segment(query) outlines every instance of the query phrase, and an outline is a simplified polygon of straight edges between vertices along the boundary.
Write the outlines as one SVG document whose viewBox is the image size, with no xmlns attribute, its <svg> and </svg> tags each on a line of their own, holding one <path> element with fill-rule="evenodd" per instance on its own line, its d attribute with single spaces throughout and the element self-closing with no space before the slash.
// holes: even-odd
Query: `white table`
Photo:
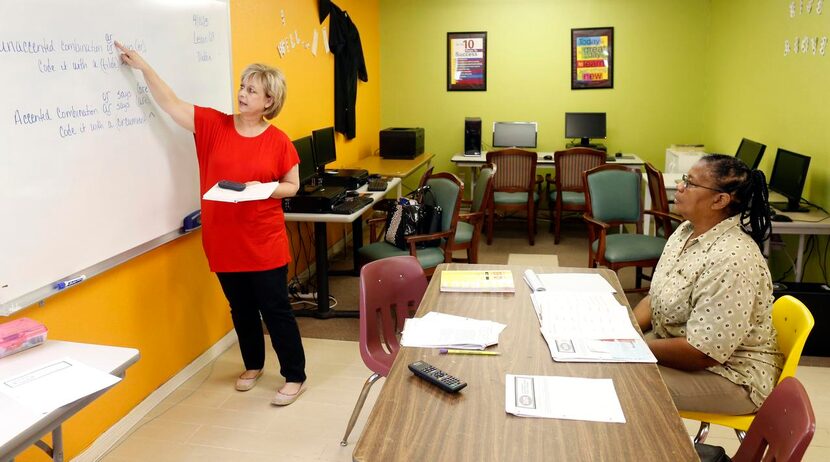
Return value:
<svg viewBox="0 0 830 462">
<path fill-rule="evenodd" d="M 49 340 L 41 345 L 0 359 L 0 377 L 8 377 L 28 371 L 40 364 L 46 364 L 66 357 L 70 357 L 87 365 L 120 377 L 124 376 L 127 368 L 139 360 L 140 355 L 138 349 Z M 40 417 L 39 420 L 31 421 L 19 415 L 10 414 L 8 410 L 18 408 L 7 401 L 11 399 L 0 394 L 0 418 L 14 423 L 18 427 L 15 435 L 0 435 L 0 461 L 12 460 L 15 456 L 34 444 L 50 455 L 53 461 L 59 462 L 64 460 L 62 431 L 61 424 L 105 392 L 105 389 L 66 405 Z M 40 439 L 50 431 L 52 435 L 52 449 Z"/>
<path fill-rule="evenodd" d="M 806 245 L 806 237 L 812 235 L 830 235 L 830 216 L 819 210 L 811 207 L 809 212 L 783 212 L 776 209 L 777 214 L 785 215 L 791 218 L 793 222 L 772 222 L 772 233 L 780 235 L 795 235 L 799 236 L 794 278 L 796 282 L 801 282 L 803 275 L 804 261 L 804 252 Z M 677 189 L 677 183 L 681 178 L 683 174 L 679 173 L 663 173 L 668 200 L 673 203 L 675 193 Z M 784 197 L 778 193 L 770 191 L 768 200 L 772 203 L 787 201 Z M 766 240 L 764 246 L 764 253 L 768 258 L 770 254 L 770 240 Z M 647 203 L 650 203 L 650 195 L 647 195 Z"/>
<path fill-rule="evenodd" d="M 397 177 L 388 178 L 387 190 L 378 192 L 368 192 L 366 184 L 357 190 L 365 194 L 369 194 L 373 201 L 361 209 L 349 215 L 326 213 L 285 213 L 285 221 L 290 222 L 314 222 L 316 276 L 317 282 L 317 310 L 294 310 L 295 315 L 302 316 L 311 316 L 322 319 L 327 319 L 333 317 L 358 317 L 358 311 L 331 310 L 329 303 L 329 290 L 328 281 L 329 275 L 328 260 L 327 223 L 352 224 L 353 267 L 349 274 L 359 275 L 358 251 L 362 245 L 363 227 L 362 216 L 373 204 L 382 199 L 392 190 L 400 191 L 401 178 Z"/>
<path fill-rule="evenodd" d="M 453 155 L 451 160 L 457 167 L 469 168 L 468 176 L 468 183 L 471 197 L 473 197 L 475 185 L 476 170 L 486 163 L 487 150 L 480 154 L 471 156 L 460 153 Z M 610 160 L 607 162 L 642 169 L 644 161 L 635 154 L 624 153 L 624 157 L 615 157 L 611 153 L 608 158 L 614 157 L 613 161 Z M 555 167 L 554 156 L 554 152 L 537 152 L 537 168 L 551 169 Z"/>
</svg>

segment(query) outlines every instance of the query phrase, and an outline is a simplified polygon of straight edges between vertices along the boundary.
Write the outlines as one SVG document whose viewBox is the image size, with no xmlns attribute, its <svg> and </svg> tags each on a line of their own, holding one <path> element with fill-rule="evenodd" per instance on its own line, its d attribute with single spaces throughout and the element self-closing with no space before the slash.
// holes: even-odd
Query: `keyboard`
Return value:
<svg viewBox="0 0 830 462">
<path fill-rule="evenodd" d="M 381 179 L 371 179 L 368 184 L 367 190 L 372 192 L 379 191 L 385 191 L 388 186 L 388 181 Z"/>
<path fill-rule="evenodd" d="M 354 197 L 347 198 L 337 203 L 332 206 L 332 213 L 337 214 L 350 215 L 358 211 L 371 204 L 374 200 L 370 197 L 362 196 Z"/>
</svg>

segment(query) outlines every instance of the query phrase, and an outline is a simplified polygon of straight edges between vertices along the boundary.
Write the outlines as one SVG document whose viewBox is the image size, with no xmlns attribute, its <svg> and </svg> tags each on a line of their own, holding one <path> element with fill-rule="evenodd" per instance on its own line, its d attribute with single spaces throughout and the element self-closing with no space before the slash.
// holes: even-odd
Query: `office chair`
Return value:
<svg viewBox="0 0 830 462">
<path fill-rule="evenodd" d="M 814 319 L 808 308 L 800 301 L 791 295 L 785 295 L 776 300 L 772 308 L 772 321 L 776 331 L 779 350 L 784 354 L 785 360 L 778 383 L 780 384 L 785 378 L 794 376 L 807 338 L 815 323 Z M 696 420 L 702 422 L 694 442 L 704 442 L 708 434 L 711 423 L 733 428 L 739 440 L 743 441 L 747 431 L 757 414 L 734 416 L 720 414 L 679 410 L 680 416 L 687 419 Z"/>
<path fill-rule="evenodd" d="M 732 462 L 759 462 L 764 461 L 787 462 L 797 462 L 801 460 L 814 435 L 816 424 L 816 420 L 809 397 L 801 383 L 794 377 L 786 377 L 772 391 L 759 410 L 734 456 L 731 458 Z M 702 462 L 722 460 L 724 452 L 722 448 L 699 443 L 695 447 Z"/>
<path fill-rule="evenodd" d="M 530 245 L 535 245 L 536 221 L 537 212 L 536 207 L 540 196 L 536 190 L 536 173 L 537 153 L 513 148 L 496 151 L 488 151 L 487 156 L 487 162 L 496 165 L 498 169 L 498 173 L 494 175 L 492 197 L 489 202 L 489 207 L 487 221 L 487 244 L 492 244 L 494 219 L 496 208 L 511 211 L 526 210 L 528 238 Z"/>
<path fill-rule="evenodd" d="M 583 217 L 588 225 L 588 267 L 593 268 L 602 265 L 616 271 L 624 267 L 632 266 L 636 268 L 636 287 L 626 291 L 647 291 L 642 288 L 643 268 L 654 268 L 659 260 L 666 242 L 666 238 L 642 234 L 643 214 L 641 188 L 642 179 L 639 171 L 634 171 L 620 165 L 604 164 L 582 173 L 586 188 L 585 193 L 586 211 Z M 612 229 L 631 224 L 635 225 L 637 231 L 633 234 L 625 233 L 611 234 Z M 648 210 L 644 212 L 656 215 L 660 213 Z"/>
<path fill-rule="evenodd" d="M 465 250 L 467 254 L 467 259 L 453 259 L 453 261 L 461 261 L 473 264 L 478 263 L 478 247 L 481 233 L 492 194 L 493 183 L 492 179 L 496 171 L 496 165 L 486 164 L 480 170 L 475 184 L 477 185 L 472 200 L 462 200 L 462 209 L 466 204 L 469 209 L 460 213 L 453 244 L 452 251 Z"/>
<path fill-rule="evenodd" d="M 346 447 L 348 438 L 361 411 L 372 385 L 380 378 L 388 375 L 400 347 L 399 336 L 403 329 L 405 319 L 413 316 L 419 305 L 428 285 L 426 277 L 418 260 L 412 256 L 397 256 L 368 263 L 361 269 L 359 287 L 359 323 L 360 333 L 359 346 L 361 357 L 366 365 L 373 373 L 364 384 L 340 444 Z"/>
<path fill-rule="evenodd" d="M 589 148 L 572 148 L 554 153 L 555 172 L 552 179 L 549 173 L 546 177 L 548 202 L 554 236 L 554 243 L 558 244 L 560 240 L 560 229 L 563 212 L 585 212 L 585 187 L 582 176 L 583 172 L 605 163 L 606 153 L 602 151 Z"/>
<path fill-rule="evenodd" d="M 652 210 L 661 212 L 661 215 L 655 215 L 655 235 L 667 238 L 677 227 L 684 220 L 678 215 L 671 213 L 663 176 L 661 172 L 650 163 L 646 162 L 645 167 L 652 206 Z"/>
<path fill-rule="evenodd" d="M 430 277 L 440 263 L 450 263 L 452 259 L 453 240 L 455 235 L 463 192 L 463 183 L 455 175 L 445 172 L 439 172 L 431 175 L 426 181 L 435 197 L 437 204 L 442 208 L 441 227 L 438 233 L 407 236 L 408 250 L 403 250 L 381 239 L 361 247 L 358 252 L 361 262 L 365 263 L 395 256 L 411 255 L 416 257 L 427 275 Z M 377 239 L 383 235 L 377 229 L 385 225 L 386 217 L 379 217 L 368 220 L 370 227 L 370 238 Z M 417 248 L 418 243 L 441 238 L 441 244 L 437 247 Z"/>
</svg>

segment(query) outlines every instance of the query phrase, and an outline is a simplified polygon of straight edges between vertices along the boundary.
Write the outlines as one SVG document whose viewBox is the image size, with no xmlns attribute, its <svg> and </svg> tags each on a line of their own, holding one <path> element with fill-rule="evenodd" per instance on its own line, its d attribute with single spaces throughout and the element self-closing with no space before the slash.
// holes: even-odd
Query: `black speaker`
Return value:
<svg viewBox="0 0 830 462">
<path fill-rule="evenodd" d="M 774 291 L 775 298 L 785 295 L 793 296 L 805 304 L 812 314 L 815 320 L 815 324 L 807 339 L 802 356 L 815 356 L 830 357 L 830 290 L 826 285 L 818 283 L 801 283 L 785 282 L 775 284 Z"/>
<path fill-rule="evenodd" d="M 481 153 L 482 122 L 480 118 L 476 117 L 467 117 L 465 120 L 465 129 L 464 146 L 465 154 L 470 155 L 477 155 Z"/>
</svg>

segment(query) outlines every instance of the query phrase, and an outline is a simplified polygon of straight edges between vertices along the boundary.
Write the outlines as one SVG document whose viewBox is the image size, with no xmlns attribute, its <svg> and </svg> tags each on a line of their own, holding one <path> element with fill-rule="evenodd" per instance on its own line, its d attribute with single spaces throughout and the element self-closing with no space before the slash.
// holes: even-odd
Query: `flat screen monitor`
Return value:
<svg viewBox="0 0 830 462">
<path fill-rule="evenodd" d="M 507 147 L 536 148 L 537 144 L 537 122 L 494 122 L 493 127 L 493 147 Z"/>
<path fill-rule="evenodd" d="M 744 138 L 743 138 L 736 152 L 736 157 L 744 162 L 749 167 L 752 169 L 757 169 L 766 148 L 766 145 Z"/>
<path fill-rule="evenodd" d="M 806 181 L 808 169 L 810 162 L 810 157 L 779 148 L 777 152 L 769 182 L 769 189 L 781 194 L 787 198 L 787 203 L 770 203 L 778 210 L 791 212 L 800 211 L 807 211 L 807 209 L 799 206 L 804 185 Z"/>
<path fill-rule="evenodd" d="M 583 113 L 569 112 L 565 114 L 565 138 L 580 139 L 580 145 L 585 146 L 590 146 L 590 139 L 606 138 L 606 113 Z"/>
<path fill-rule="evenodd" d="M 336 161 L 335 132 L 333 126 L 321 129 L 315 130 L 312 132 L 313 142 L 317 168 L 323 170 L 327 164 Z"/>
<path fill-rule="evenodd" d="M 312 140 L 312 136 L 307 136 L 292 141 L 297 151 L 299 159 L 299 174 L 300 184 L 303 185 L 308 184 L 314 176 L 316 171 L 314 154 Z"/>
</svg>

